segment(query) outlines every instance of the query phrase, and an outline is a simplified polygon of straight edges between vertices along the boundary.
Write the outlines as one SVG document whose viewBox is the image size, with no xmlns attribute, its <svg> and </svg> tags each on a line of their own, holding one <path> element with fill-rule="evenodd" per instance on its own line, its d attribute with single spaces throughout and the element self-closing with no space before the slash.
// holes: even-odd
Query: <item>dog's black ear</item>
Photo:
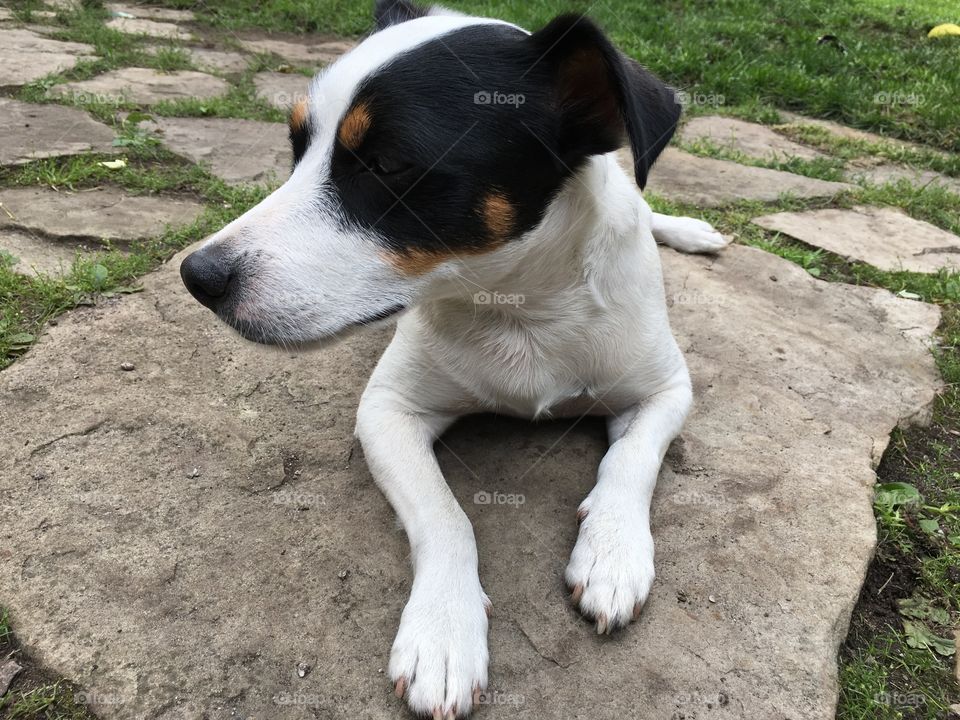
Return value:
<svg viewBox="0 0 960 720">
<path fill-rule="evenodd" d="M 624 134 L 629 139 L 635 164 L 636 182 L 641 188 L 645 187 L 650 169 L 675 132 L 682 109 L 673 90 L 614 46 L 597 25 L 583 16 L 564 14 L 530 37 L 541 63 L 547 63 L 553 78 L 555 103 L 560 116 L 560 144 L 563 160 L 573 165 L 585 156 L 610 152 L 623 144 Z"/>
<path fill-rule="evenodd" d="M 397 24 L 426 16 L 430 13 L 430 9 L 405 0 L 377 0 L 375 5 L 374 14 L 376 27 L 378 31 Z"/>
</svg>

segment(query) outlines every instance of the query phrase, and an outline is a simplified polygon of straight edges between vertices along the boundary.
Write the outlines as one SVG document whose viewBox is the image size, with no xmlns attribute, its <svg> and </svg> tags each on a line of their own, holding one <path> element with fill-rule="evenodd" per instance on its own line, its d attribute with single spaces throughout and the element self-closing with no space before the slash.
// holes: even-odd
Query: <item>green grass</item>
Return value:
<svg viewBox="0 0 960 720">
<path fill-rule="evenodd" d="M 853 0 L 841 3 L 834 0 L 621 0 L 616 2 L 521 0 L 452 0 L 445 4 L 458 10 L 504 18 L 535 30 L 561 11 L 586 12 L 607 28 L 618 45 L 669 81 L 693 94 L 720 97 L 729 105 L 774 105 L 950 150 L 960 150 L 960 107 L 955 94 L 960 85 L 959 38 L 928 39 L 925 34 L 936 24 L 958 21 L 956 5 L 950 0 Z M 369 3 L 352 0 L 238 0 L 213 6 L 198 19 L 219 30 L 257 29 L 358 35 L 370 29 Z M 818 45 L 817 38 L 829 34 L 839 37 L 846 53 L 829 44 Z M 164 4 L 180 7 L 200 7 L 189 0 L 167 0 Z"/>
</svg>

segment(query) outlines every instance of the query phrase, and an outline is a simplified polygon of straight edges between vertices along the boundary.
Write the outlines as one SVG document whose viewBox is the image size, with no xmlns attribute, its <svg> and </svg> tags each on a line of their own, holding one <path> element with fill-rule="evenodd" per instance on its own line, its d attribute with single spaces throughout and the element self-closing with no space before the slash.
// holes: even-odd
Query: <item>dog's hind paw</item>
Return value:
<svg viewBox="0 0 960 720">
<path fill-rule="evenodd" d="M 653 540 L 646 523 L 639 521 L 638 513 L 627 513 L 623 507 L 610 507 L 592 506 L 589 496 L 581 506 L 577 518 L 582 518 L 578 538 L 565 573 L 565 579 L 572 593 L 571 600 L 584 616 L 595 619 L 598 634 L 608 634 L 638 618 L 654 579 L 654 549 Z"/>
<path fill-rule="evenodd" d="M 412 711 L 418 715 L 444 720 L 468 716 L 487 685 L 488 654 L 487 635 L 490 602 L 477 581 L 458 583 L 440 581 L 431 588 L 429 583 L 415 584 L 409 600 L 403 612 L 389 662 L 389 673 L 397 697 L 405 697 Z"/>
<path fill-rule="evenodd" d="M 712 225 L 699 219 L 683 217 L 670 218 L 670 222 L 658 224 L 654 228 L 654 235 L 657 242 L 665 244 L 681 252 L 700 254 L 716 253 L 728 245 L 730 240 L 714 229 Z"/>
</svg>

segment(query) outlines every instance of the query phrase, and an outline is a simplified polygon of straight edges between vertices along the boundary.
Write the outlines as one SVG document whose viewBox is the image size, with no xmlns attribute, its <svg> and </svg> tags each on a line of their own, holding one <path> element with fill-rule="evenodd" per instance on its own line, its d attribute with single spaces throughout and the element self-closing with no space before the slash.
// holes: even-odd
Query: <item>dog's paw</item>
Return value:
<svg viewBox="0 0 960 720">
<path fill-rule="evenodd" d="M 728 245 L 730 241 L 706 222 L 698 219 L 697 218 L 673 218 L 670 227 L 658 231 L 655 235 L 657 241 L 664 243 L 673 248 L 682 252 L 699 254 L 716 253 Z"/>
<path fill-rule="evenodd" d="M 647 522 L 639 511 L 631 512 L 629 507 L 607 503 L 602 504 L 594 503 L 589 496 L 576 514 L 581 521 L 578 538 L 565 573 L 565 579 L 572 593 L 572 600 L 582 614 L 595 620 L 598 634 L 609 633 L 639 617 L 641 608 L 648 595 L 654 579 L 654 543 Z"/>
<path fill-rule="evenodd" d="M 389 665 L 389 674 L 398 697 L 405 697 L 413 713 L 442 720 L 467 716 L 486 687 L 489 656 L 487 642 L 488 616 L 492 605 L 477 580 L 455 585 L 449 578 L 447 582 L 415 584 L 409 600 L 402 614 L 399 630 L 393 645 Z"/>
</svg>

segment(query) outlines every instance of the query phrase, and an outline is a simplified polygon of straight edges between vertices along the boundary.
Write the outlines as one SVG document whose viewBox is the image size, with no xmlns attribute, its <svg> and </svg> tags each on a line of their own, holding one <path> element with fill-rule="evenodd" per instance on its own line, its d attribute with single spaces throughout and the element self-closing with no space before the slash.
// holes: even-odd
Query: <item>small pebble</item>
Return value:
<svg viewBox="0 0 960 720">
<path fill-rule="evenodd" d="M 193 470 L 188 473 L 187 474 L 187 478 L 192 478 L 190 479 L 196 478 L 200 476 L 200 470 L 197 468 L 193 468 Z"/>
<path fill-rule="evenodd" d="M 310 669 L 309 665 L 303 662 L 297 664 L 297 673 L 298 677 L 303 678 L 307 675 Z"/>
<path fill-rule="evenodd" d="M 338 574 L 338 578 L 341 580 L 345 580 L 347 577 L 349 573 L 347 570 L 341 570 Z"/>
<path fill-rule="evenodd" d="M 120 369 L 127 372 L 135 370 L 135 365 L 130 362 L 124 362 L 120 364 Z"/>
<path fill-rule="evenodd" d="M 708 598 L 709 602 L 712 603 L 716 603 L 716 599 L 714 595 L 710 595 Z"/>
</svg>

